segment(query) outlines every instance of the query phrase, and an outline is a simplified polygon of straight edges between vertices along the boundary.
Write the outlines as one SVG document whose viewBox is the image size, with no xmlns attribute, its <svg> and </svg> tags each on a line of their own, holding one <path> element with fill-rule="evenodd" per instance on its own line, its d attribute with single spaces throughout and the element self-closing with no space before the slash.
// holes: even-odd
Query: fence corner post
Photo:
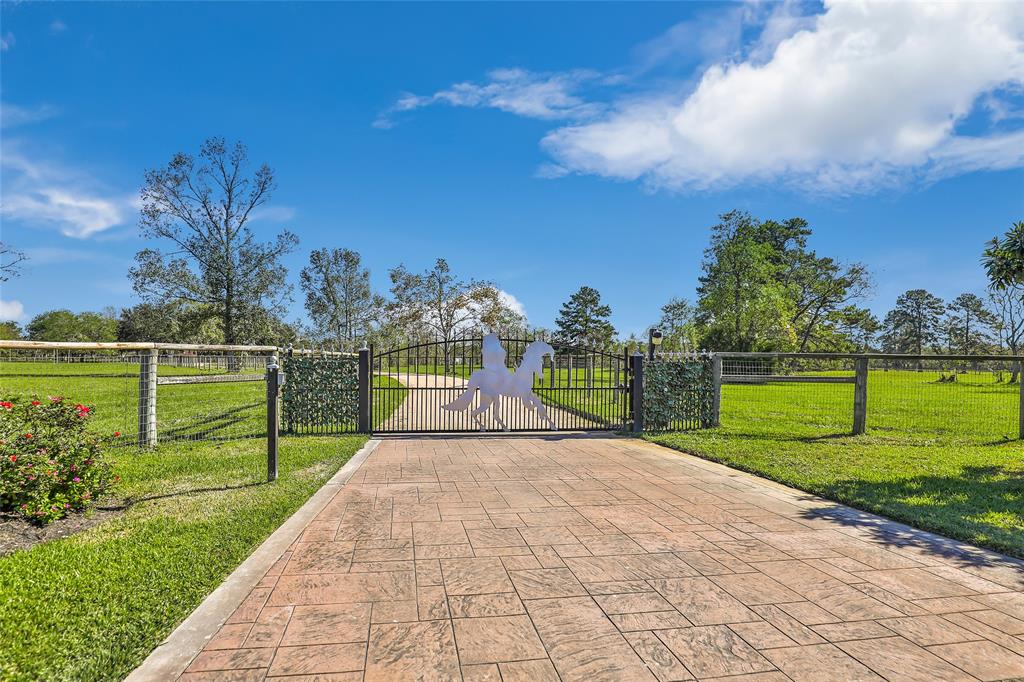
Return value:
<svg viewBox="0 0 1024 682">
<path fill-rule="evenodd" d="M 632 393 L 631 397 L 632 409 L 632 432 L 638 434 L 643 432 L 644 428 L 643 390 L 644 378 L 644 355 L 638 352 L 632 355 Z"/>
<path fill-rule="evenodd" d="M 723 358 L 717 353 L 712 353 L 711 357 L 712 361 L 712 394 L 711 427 L 716 427 L 720 426 L 721 401 L 722 394 L 723 372 Z"/>
<path fill-rule="evenodd" d="M 267 401 L 267 479 L 269 483 L 276 480 L 278 476 L 278 442 L 280 421 L 279 416 L 280 370 L 277 356 L 271 356 L 266 369 Z"/>
<path fill-rule="evenodd" d="M 857 357 L 855 362 L 854 406 L 853 421 L 853 435 L 860 435 L 866 433 L 866 426 L 868 391 L 868 357 Z"/>
<path fill-rule="evenodd" d="M 153 348 L 140 354 L 139 390 L 137 411 L 138 415 L 138 443 L 140 447 L 149 448 L 157 446 L 157 399 L 158 349 Z"/>
<path fill-rule="evenodd" d="M 1019 396 L 1019 438 L 1024 440 L 1024 363 L 1021 363 L 1018 376 Z"/>
<path fill-rule="evenodd" d="M 371 352 L 368 347 L 363 347 L 358 352 L 358 431 L 362 433 L 371 433 L 370 403 L 371 399 L 370 380 L 370 356 Z"/>
</svg>

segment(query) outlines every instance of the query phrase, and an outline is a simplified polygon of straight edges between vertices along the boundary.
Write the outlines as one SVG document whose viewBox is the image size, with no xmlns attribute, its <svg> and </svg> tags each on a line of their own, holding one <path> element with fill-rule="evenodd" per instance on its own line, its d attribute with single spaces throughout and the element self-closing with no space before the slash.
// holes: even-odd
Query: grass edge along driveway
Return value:
<svg viewBox="0 0 1024 682">
<path fill-rule="evenodd" d="M 292 437 L 281 440 L 279 480 L 265 484 L 265 441 L 261 439 L 223 443 L 185 443 L 165 445 L 146 453 L 126 451 L 111 453 L 122 480 L 115 494 L 137 502 L 129 504 L 123 515 L 73 536 L 0 557 L 0 680 L 120 680 L 132 670 L 266 538 L 334 474 L 368 439 L 364 436 Z"/>
<path fill-rule="evenodd" d="M 760 476 L 865 511 L 879 514 L 900 522 L 1024 559 L 1024 449 L 1019 441 L 983 444 L 971 439 L 953 437 L 924 440 L 910 434 L 881 434 L 820 436 L 817 432 L 789 421 L 770 429 L 749 422 L 700 431 L 645 435 L 649 441 Z"/>
</svg>

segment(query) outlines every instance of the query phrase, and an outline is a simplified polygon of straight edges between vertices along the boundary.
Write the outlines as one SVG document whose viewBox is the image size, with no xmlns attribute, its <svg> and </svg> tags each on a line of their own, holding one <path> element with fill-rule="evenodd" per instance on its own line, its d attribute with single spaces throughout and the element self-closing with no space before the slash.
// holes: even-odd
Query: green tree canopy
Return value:
<svg viewBox="0 0 1024 682">
<path fill-rule="evenodd" d="M 983 352 L 993 340 L 993 328 L 997 323 L 997 317 L 980 297 L 971 293 L 963 293 L 949 303 L 947 310 L 947 326 L 949 333 L 948 347 L 950 351 L 961 354 L 975 354 Z"/>
<path fill-rule="evenodd" d="M 20 326 L 14 321 L 4 321 L 0 323 L 0 340 L 19 340 L 23 338 L 23 332 Z"/>
<path fill-rule="evenodd" d="M 87 312 L 75 313 L 65 309 L 44 312 L 34 317 L 28 324 L 26 329 L 29 339 L 36 341 L 67 342 L 111 342 L 117 340 L 118 323 L 116 317 L 108 312 Z"/>
<path fill-rule="evenodd" d="M 982 262 L 990 282 L 993 287 L 1002 289 L 1011 286 L 1024 284 L 1024 221 L 1018 221 L 1013 223 L 1010 229 L 1001 237 L 992 238 L 983 253 Z"/>
<path fill-rule="evenodd" d="M 673 296 L 661 309 L 662 314 L 657 326 L 663 335 L 663 349 L 673 351 L 697 350 L 700 342 L 697 318 L 698 310 L 689 300 Z"/>
<path fill-rule="evenodd" d="M 942 323 L 945 306 L 942 300 L 923 289 L 916 289 L 905 292 L 897 298 L 895 307 L 886 316 L 883 322 L 883 335 L 884 349 L 888 352 L 922 354 L 926 348 L 938 346 L 942 334 Z"/>
<path fill-rule="evenodd" d="M 346 249 L 319 249 L 311 252 L 308 265 L 300 272 L 300 283 L 305 295 L 305 307 L 313 322 L 315 334 L 322 339 L 336 341 L 350 341 L 368 336 L 383 313 L 384 299 L 371 290 L 369 269 L 362 267 L 360 253 Z"/>
<path fill-rule="evenodd" d="M 781 257 L 777 244 L 760 236 L 758 222 L 746 212 L 734 211 L 721 216 L 721 222 L 712 228 L 711 244 L 705 251 L 698 291 L 699 318 L 706 331 L 703 346 L 717 350 L 734 351 L 786 350 L 793 344 L 794 334 L 790 323 L 793 307 L 781 278 Z"/>
<path fill-rule="evenodd" d="M 807 247 L 812 232 L 806 221 L 800 218 L 761 221 L 742 211 L 733 211 L 720 216 L 720 223 L 713 226 L 710 247 L 705 251 L 698 293 L 698 322 L 703 329 L 702 345 L 713 349 L 739 351 L 833 350 L 848 343 L 838 325 L 841 310 L 866 296 L 872 285 L 867 268 L 859 263 L 846 264 L 829 257 L 821 257 Z"/>
<path fill-rule="evenodd" d="M 600 293 L 594 288 L 584 286 L 572 294 L 567 302 L 562 305 L 556 324 L 555 339 L 562 343 L 603 348 L 610 345 L 615 334 L 615 329 L 608 319 L 611 314 L 611 307 L 601 303 Z"/>
</svg>

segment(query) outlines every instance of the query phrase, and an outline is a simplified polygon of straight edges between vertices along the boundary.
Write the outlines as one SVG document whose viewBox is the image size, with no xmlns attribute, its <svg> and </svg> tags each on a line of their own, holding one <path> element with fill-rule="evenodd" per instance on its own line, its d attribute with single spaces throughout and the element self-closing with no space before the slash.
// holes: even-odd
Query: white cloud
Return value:
<svg viewBox="0 0 1024 682">
<path fill-rule="evenodd" d="M 124 214 L 118 202 L 103 198 L 76 193 L 72 190 L 56 187 L 41 187 L 32 191 L 3 197 L 0 210 L 5 217 L 28 222 L 46 222 L 58 225 L 62 234 L 72 237 L 84 238 L 120 224 L 124 222 Z"/>
<path fill-rule="evenodd" d="M 89 237 L 126 222 L 134 213 L 131 197 L 101 193 L 93 187 L 94 183 L 81 171 L 49 162 L 42 162 L 21 153 L 18 141 L 5 139 L 1 163 L 4 173 L 4 181 L 0 198 L 0 214 L 4 219 L 55 227 L 64 235 L 77 238 Z"/>
<path fill-rule="evenodd" d="M 526 317 L 526 312 L 522 303 L 512 294 L 504 290 L 498 289 L 498 297 L 505 306 L 517 314 Z"/>
<path fill-rule="evenodd" d="M 0 127 L 5 129 L 38 122 L 57 116 L 57 111 L 55 107 L 46 104 L 33 107 L 23 107 L 7 103 L 0 103 Z"/>
<path fill-rule="evenodd" d="M 0 322 L 5 321 L 18 321 L 22 319 L 24 315 L 24 306 L 19 300 L 6 300 L 0 299 Z"/>
<path fill-rule="evenodd" d="M 68 27 L 66 23 L 59 19 L 57 19 L 50 23 L 49 29 L 52 34 L 57 34 L 62 33 L 68 30 Z"/>
<path fill-rule="evenodd" d="M 614 111 L 595 121 L 562 127 L 548 134 L 542 143 L 560 167 L 576 172 L 630 180 L 641 179 L 655 187 L 694 189 L 734 185 L 743 182 L 782 181 L 821 191 L 866 191 L 910 173 L 945 173 L 1020 165 L 1020 135 L 1008 134 L 970 138 L 957 136 L 955 126 L 969 114 L 980 97 L 998 88 L 1024 82 L 1024 3 L 920 3 L 842 2 L 830 0 L 811 26 L 805 18 L 780 16 L 771 31 L 789 36 L 777 41 L 769 59 L 762 62 L 756 57 L 709 66 L 692 92 L 663 92 L 640 99 L 621 101 Z M 772 45 L 777 39 L 768 35 L 761 43 Z"/>
<path fill-rule="evenodd" d="M 15 35 L 11 32 L 7 30 L 0 38 L 0 51 L 7 51 L 14 47 L 16 43 Z"/>
<path fill-rule="evenodd" d="M 298 211 L 293 207 L 281 205 L 275 206 L 265 206 L 255 209 L 250 215 L 250 221 L 256 221 L 283 222 L 293 220 Z"/>
<path fill-rule="evenodd" d="M 487 74 L 488 79 L 485 83 L 462 82 L 430 95 L 406 94 L 373 122 L 376 128 L 391 128 L 394 123 L 393 119 L 396 114 L 438 104 L 476 108 L 492 108 L 526 117 L 551 120 L 558 119 L 582 120 L 593 116 L 601 111 L 601 105 L 586 102 L 577 94 L 582 85 L 600 78 L 595 71 L 579 70 L 556 73 L 539 73 L 513 68 L 492 70 Z"/>
</svg>

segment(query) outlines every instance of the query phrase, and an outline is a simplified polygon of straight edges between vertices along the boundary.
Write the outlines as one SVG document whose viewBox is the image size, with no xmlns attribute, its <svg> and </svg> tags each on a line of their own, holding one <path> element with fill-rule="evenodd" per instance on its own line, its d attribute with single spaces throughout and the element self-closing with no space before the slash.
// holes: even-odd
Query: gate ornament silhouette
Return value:
<svg viewBox="0 0 1024 682">
<path fill-rule="evenodd" d="M 546 354 L 554 360 L 554 350 L 547 342 L 533 341 L 526 346 L 520 365 L 511 373 L 505 365 L 506 352 L 497 335 L 492 333 L 482 337 L 482 369 L 476 370 L 471 374 L 466 390 L 452 402 L 442 406 L 447 411 L 463 411 L 471 407 L 478 388 L 480 395 L 479 405 L 471 411 L 471 415 L 481 431 L 487 430 L 481 416 L 490 409 L 493 417 L 504 432 L 509 430 L 501 415 L 501 397 L 520 399 L 525 408 L 536 413 L 553 431 L 557 428 L 542 402 L 533 392 L 534 375 L 543 375 L 543 359 Z"/>
</svg>

